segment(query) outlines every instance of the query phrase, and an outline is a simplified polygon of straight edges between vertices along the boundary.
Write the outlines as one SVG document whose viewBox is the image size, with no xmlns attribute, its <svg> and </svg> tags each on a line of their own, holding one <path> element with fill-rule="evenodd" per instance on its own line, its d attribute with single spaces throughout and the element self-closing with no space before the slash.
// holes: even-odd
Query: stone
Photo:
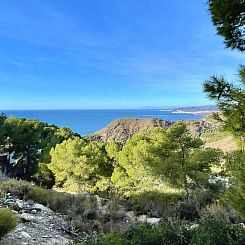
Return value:
<svg viewBox="0 0 245 245">
<path fill-rule="evenodd" d="M 44 235 L 41 237 L 46 238 L 50 238 L 50 236 L 48 235 Z"/>
<path fill-rule="evenodd" d="M 17 212 L 21 210 L 21 209 L 17 203 L 12 204 L 9 208 L 12 210 L 17 211 Z"/>
<path fill-rule="evenodd" d="M 27 232 L 23 231 L 19 234 L 24 238 L 26 239 L 30 239 L 31 237 Z"/>
<path fill-rule="evenodd" d="M 147 222 L 147 216 L 145 215 L 141 215 L 137 217 L 137 221 L 140 222 Z"/>
<path fill-rule="evenodd" d="M 16 204 L 20 207 L 21 210 L 23 208 L 24 204 L 23 200 L 16 200 Z"/>
<path fill-rule="evenodd" d="M 40 211 L 48 212 L 48 213 L 52 212 L 50 209 L 41 204 L 36 203 L 35 202 L 34 207 L 37 211 L 38 208 Z"/>
<path fill-rule="evenodd" d="M 20 219 L 24 221 L 25 222 L 35 222 L 36 220 L 35 216 L 31 215 L 27 213 L 23 213 L 20 215 Z"/>
<path fill-rule="evenodd" d="M 125 211 L 125 216 L 127 220 L 127 222 L 134 223 L 136 221 L 136 217 L 133 211 L 127 211 L 126 213 Z"/>
<path fill-rule="evenodd" d="M 147 215 L 141 215 L 137 217 L 137 221 L 139 222 L 153 224 L 158 224 L 160 222 L 161 218 L 148 217 Z"/>
<path fill-rule="evenodd" d="M 151 217 L 153 218 L 147 218 L 146 222 L 150 224 L 158 224 L 160 222 L 161 218 L 157 218 Z"/>
</svg>

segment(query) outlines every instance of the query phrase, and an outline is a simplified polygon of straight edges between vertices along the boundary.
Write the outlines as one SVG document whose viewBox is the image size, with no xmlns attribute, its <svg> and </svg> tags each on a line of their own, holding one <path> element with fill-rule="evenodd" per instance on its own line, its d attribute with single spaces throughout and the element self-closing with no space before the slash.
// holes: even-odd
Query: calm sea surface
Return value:
<svg viewBox="0 0 245 245">
<path fill-rule="evenodd" d="M 58 126 L 65 126 L 71 128 L 75 132 L 84 135 L 92 133 L 97 131 L 104 127 L 110 123 L 114 120 L 120 118 L 158 118 L 166 120 L 173 120 L 171 121 L 180 120 L 197 119 L 201 119 L 203 116 L 188 114 L 174 114 L 170 111 L 157 109 L 112 109 L 110 110 L 15 110 L 1 111 L 8 116 L 13 115 L 17 117 L 21 117 L 31 119 L 35 119 L 52 124 L 56 124 Z"/>
</svg>

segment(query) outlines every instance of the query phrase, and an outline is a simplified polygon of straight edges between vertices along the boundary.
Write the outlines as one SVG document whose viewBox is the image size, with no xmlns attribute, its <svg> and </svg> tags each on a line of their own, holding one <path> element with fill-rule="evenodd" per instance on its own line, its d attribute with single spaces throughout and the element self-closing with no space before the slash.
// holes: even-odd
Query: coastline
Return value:
<svg viewBox="0 0 245 245">
<path fill-rule="evenodd" d="M 186 114 L 199 115 L 208 116 L 206 115 L 211 115 L 211 114 L 219 112 L 220 111 L 189 111 L 175 110 L 176 111 L 171 111 L 171 113 L 176 114 Z"/>
<path fill-rule="evenodd" d="M 13 115 L 17 117 L 31 119 L 36 119 L 50 124 L 54 124 L 60 127 L 66 127 L 70 128 L 75 132 L 81 135 L 88 135 L 98 131 L 105 127 L 117 119 L 124 118 L 158 118 L 164 120 L 172 121 L 183 120 L 196 120 L 202 119 L 203 115 L 185 114 L 177 114 L 170 111 L 159 111 L 159 109 L 112 109 L 103 110 L 17 110 L 13 111 L 9 110 L 1 111 L 8 116 Z"/>
</svg>

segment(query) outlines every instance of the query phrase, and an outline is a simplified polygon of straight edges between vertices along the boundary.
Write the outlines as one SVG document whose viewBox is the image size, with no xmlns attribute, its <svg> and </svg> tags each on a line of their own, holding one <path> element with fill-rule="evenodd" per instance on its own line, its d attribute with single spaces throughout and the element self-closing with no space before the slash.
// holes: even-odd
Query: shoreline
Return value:
<svg viewBox="0 0 245 245">
<path fill-rule="evenodd" d="M 180 111 L 171 111 L 171 113 L 176 114 L 187 114 L 198 115 L 202 115 L 204 116 L 219 112 L 220 111 L 184 111 L 178 110 Z"/>
</svg>

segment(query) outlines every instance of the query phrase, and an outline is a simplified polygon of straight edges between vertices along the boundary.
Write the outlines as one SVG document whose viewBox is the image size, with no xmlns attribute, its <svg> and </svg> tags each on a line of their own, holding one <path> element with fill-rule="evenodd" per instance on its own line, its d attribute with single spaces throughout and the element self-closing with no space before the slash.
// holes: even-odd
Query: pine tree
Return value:
<svg viewBox="0 0 245 245">
<path fill-rule="evenodd" d="M 229 160 L 228 169 L 232 183 L 229 188 L 226 195 L 227 199 L 227 203 L 245 217 L 245 177 L 244 173 L 245 165 L 245 91 L 245 67 L 241 66 L 239 70 L 240 85 L 235 85 L 231 82 L 226 81 L 223 77 L 214 76 L 209 80 L 204 83 L 204 90 L 211 99 L 215 100 L 222 113 L 215 114 L 215 118 L 221 121 L 226 129 L 230 131 L 239 138 L 240 146 L 240 150 L 234 153 L 229 157 L 233 160 Z M 208 1 L 213 23 L 217 28 L 217 33 L 225 38 L 225 42 L 226 46 L 233 49 L 237 49 L 241 51 L 245 51 L 245 0 L 210 0 Z"/>
<path fill-rule="evenodd" d="M 231 83 L 227 81 L 222 77 L 214 76 L 209 80 L 204 83 L 204 90 L 208 95 L 211 99 L 215 100 L 218 106 L 222 113 L 216 113 L 215 118 L 222 122 L 227 130 L 231 131 L 234 135 L 239 137 L 241 142 L 245 142 L 245 67 L 241 65 L 239 73 L 240 82 L 240 86 L 236 86 Z"/>
<path fill-rule="evenodd" d="M 225 38 L 225 42 L 226 46 L 233 49 L 236 48 L 242 51 L 245 50 L 245 0 L 208 0 L 209 7 L 211 14 L 212 20 L 214 24 L 217 28 L 217 33 Z"/>
</svg>

